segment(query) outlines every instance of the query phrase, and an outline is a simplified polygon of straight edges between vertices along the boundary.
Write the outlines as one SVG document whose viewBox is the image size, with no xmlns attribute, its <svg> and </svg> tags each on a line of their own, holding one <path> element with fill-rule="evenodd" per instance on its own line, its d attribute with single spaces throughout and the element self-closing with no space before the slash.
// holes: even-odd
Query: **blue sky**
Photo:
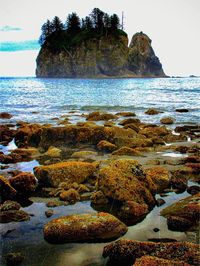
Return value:
<svg viewBox="0 0 200 266">
<path fill-rule="evenodd" d="M 199 32 L 200 24 L 200 0 L 111 0 L 107 1 L 101 0 L 36 0 L 32 1 L 22 0 L 1 0 L 0 19 L 0 59 L 1 63 L 0 72 L 0 76 L 35 76 L 35 62 L 39 49 L 38 41 L 41 25 L 48 19 L 52 19 L 56 14 L 65 22 L 67 14 L 76 11 L 81 18 L 90 13 L 94 7 L 98 7 L 104 11 L 110 13 L 117 13 L 120 17 L 123 10 L 125 17 L 125 29 L 129 36 L 129 41 L 133 34 L 139 31 L 145 32 L 152 40 L 152 44 L 156 54 L 159 58 L 167 75 L 179 75 L 186 76 L 191 74 L 200 75 L 200 55 L 199 51 L 200 43 L 200 36 Z"/>
</svg>

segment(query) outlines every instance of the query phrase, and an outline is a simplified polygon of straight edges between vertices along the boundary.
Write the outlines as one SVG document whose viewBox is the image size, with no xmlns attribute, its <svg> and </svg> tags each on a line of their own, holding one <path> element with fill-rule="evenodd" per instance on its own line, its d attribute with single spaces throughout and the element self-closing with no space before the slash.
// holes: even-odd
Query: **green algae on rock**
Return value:
<svg viewBox="0 0 200 266">
<path fill-rule="evenodd" d="M 65 216 L 55 219 L 46 224 L 44 228 L 44 236 L 45 240 L 51 243 L 58 244 L 62 243 L 85 242 L 89 241 L 90 242 L 104 241 L 108 241 L 112 239 L 116 239 L 126 233 L 127 229 L 126 225 L 113 216 L 107 213 L 100 212 L 100 213 L 85 214 L 81 214 Z"/>
</svg>

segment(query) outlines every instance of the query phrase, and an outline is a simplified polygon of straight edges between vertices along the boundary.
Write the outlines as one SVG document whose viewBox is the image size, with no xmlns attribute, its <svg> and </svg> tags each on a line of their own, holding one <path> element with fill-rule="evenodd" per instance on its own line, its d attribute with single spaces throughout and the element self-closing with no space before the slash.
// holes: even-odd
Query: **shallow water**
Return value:
<svg viewBox="0 0 200 266">
<path fill-rule="evenodd" d="M 182 78 L 148 79 L 49 79 L 27 78 L 0 78 L 0 91 L 1 99 L 0 112 L 6 111 L 11 113 L 15 116 L 9 121 L 14 122 L 20 120 L 32 122 L 42 122 L 40 123 L 52 122 L 51 118 L 57 117 L 71 111 L 76 111 L 72 116 L 72 120 L 75 121 L 80 118 L 78 115 L 96 110 L 108 111 L 113 113 L 121 111 L 134 111 L 142 121 L 147 122 L 158 123 L 161 117 L 170 115 L 176 119 L 176 123 L 195 123 L 199 121 L 200 117 L 200 78 Z M 155 116 L 149 116 L 144 114 L 144 110 L 153 107 L 165 112 Z M 191 110 L 187 113 L 179 113 L 174 110 L 178 108 L 185 108 Z M 5 119 L 0 122 L 7 122 Z"/>
<path fill-rule="evenodd" d="M 97 110 L 110 112 L 133 111 L 144 122 L 155 123 L 159 124 L 160 118 L 164 116 L 173 116 L 176 120 L 175 125 L 195 123 L 199 122 L 200 118 L 200 78 L 158 79 L 107 79 L 103 80 L 81 79 L 47 79 L 25 78 L 0 78 L 0 91 L 1 99 L 0 112 L 9 112 L 14 115 L 12 119 L 8 120 L 0 120 L 0 123 L 14 123 L 20 120 L 24 121 L 40 123 L 58 123 L 50 119 L 64 115 L 70 115 L 70 121 L 75 122 L 85 120 L 81 116 L 82 113 L 86 113 Z M 46 242 L 43 238 L 43 227 L 46 222 L 62 215 L 78 213 L 89 213 L 94 211 L 90 205 L 89 201 L 76 203 L 75 205 L 57 207 L 53 208 L 55 213 L 51 218 L 46 218 L 45 213 L 47 209 L 45 202 L 35 198 L 33 204 L 23 209 L 32 215 L 30 221 L 18 223 L 1 224 L 0 228 L 2 248 L 1 251 L 5 254 L 9 252 L 20 251 L 25 255 L 25 259 L 21 265 L 28 266 L 34 266 L 38 265 L 49 266 L 61 266 L 65 265 L 74 266 L 97 266 L 105 265 L 105 261 L 102 257 L 103 248 L 106 244 L 102 243 L 51 245 Z M 184 233 L 169 231 L 167 228 L 166 219 L 159 215 L 161 209 L 172 204 L 172 203 L 188 196 L 187 192 L 180 194 L 176 194 L 170 191 L 164 199 L 166 202 L 163 206 L 154 208 L 146 217 L 143 221 L 130 227 L 124 238 L 146 241 L 151 238 L 173 238 L 182 241 L 186 240 L 188 236 Z M 9 170 L 19 170 L 32 172 L 34 167 L 39 165 L 38 161 L 34 160 L 29 162 L 24 162 L 10 165 Z M 154 116 L 145 115 L 144 111 L 151 107 L 156 108 L 164 113 Z M 184 157 L 180 153 L 162 152 L 158 156 L 173 158 Z M 0 146 L 0 150 L 7 154 L 16 147 L 13 141 L 7 146 Z M 174 110 L 178 108 L 184 108 L 189 109 L 189 113 L 178 113 Z M 152 231 L 155 227 L 160 228 L 159 232 Z M 194 184 L 190 181 L 189 185 Z"/>
</svg>

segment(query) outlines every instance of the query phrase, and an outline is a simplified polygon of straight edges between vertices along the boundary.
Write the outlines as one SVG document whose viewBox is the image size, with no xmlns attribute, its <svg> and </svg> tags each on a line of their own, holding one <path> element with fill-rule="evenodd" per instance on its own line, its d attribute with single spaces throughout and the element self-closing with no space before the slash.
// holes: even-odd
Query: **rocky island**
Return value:
<svg viewBox="0 0 200 266">
<path fill-rule="evenodd" d="M 42 28 L 43 32 L 40 39 L 41 44 L 41 48 L 37 58 L 36 76 L 42 78 L 46 77 L 57 78 L 104 78 L 115 77 L 119 78 L 126 77 L 166 77 L 162 66 L 151 45 L 151 40 L 147 35 L 142 32 L 134 34 L 129 45 L 128 42 L 128 36 L 121 28 L 118 16 L 114 13 L 111 17 L 97 8 L 90 13 L 92 14 L 81 21 L 75 12 L 69 15 L 65 27 L 57 16 L 53 21 L 45 23 Z"/>
</svg>

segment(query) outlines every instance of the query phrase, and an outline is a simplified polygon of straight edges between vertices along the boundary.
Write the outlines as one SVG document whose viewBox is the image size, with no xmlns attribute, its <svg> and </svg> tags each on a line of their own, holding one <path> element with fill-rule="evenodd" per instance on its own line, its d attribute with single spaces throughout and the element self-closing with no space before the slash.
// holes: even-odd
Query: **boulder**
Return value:
<svg viewBox="0 0 200 266">
<path fill-rule="evenodd" d="M 167 223 L 168 229 L 174 231 L 178 231 L 182 232 L 187 231 L 191 226 L 192 228 L 193 222 L 188 219 L 182 217 L 174 216 L 169 216 L 167 219 Z"/>
<path fill-rule="evenodd" d="M 163 124 L 169 125 L 174 123 L 174 119 L 170 117 L 164 117 L 159 121 Z"/>
<path fill-rule="evenodd" d="M 65 216 L 55 219 L 51 221 L 44 226 L 44 239 L 50 243 L 58 244 L 63 243 L 69 243 L 86 241 L 95 241 L 93 242 L 115 239 L 123 235 L 127 232 L 127 227 L 123 223 L 113 216 L 107 213 L 100 212 L 100 213 L 85 214 L 81 214 Z"/>
<path fill-rule="evenodd" d="M 2 176 L 0 176 L 0 192 L 1 196 L 0 200 L 11 199 L 15 197 L 17 193 L 17 192 L 11 185 L 8 179 Z"/>
<path fill-rule="evenodd" d="M 147 138 L 158 137 L 163 137 L 169 134 L 171 132 L 164 126 L 159 127 L 157 126 L 151 126 L 150 124 L 150 126 L 142 128 L 139 132 L 141 135 L 145 135 Z"/>
<path fill-rule="evenodd" d="M 143 242 L 132 240 L 121 239 L 104 247 L 103 254 L 103 258 L 109 257 L 109 262 L 110 260 L 111 265 L 122 265 L 131 266 L 139 258 L 146 255 L 155 256 L 161 259 L 171 260 L 171 265 L 174 265 L 173 262 L 182 262 L 187 263 L 190 265 L 199 266 L 199 256 L 200 254 L 199 249 L 199 245 L 187 242 L 173 242 L 167 243 L 159 242 L 161 243 L 147 242 Z M 142 264 L 145 265 L 150 265 L 148 264 Z"/>
<path fill-rule="evenodd" d="M 200 205 L 199 201 L 200 193 L 188 197 L 177 202 L 176 202 L 170 206 L 167 207 L 161 211 L 161 215 L 167 218 L 170 226 L 174 230 L 181 231 L 181 229 L 187 230 L 187 229 L 193 225 L 195 225 L 199 222 L 200 216 Z"/>
<path fill-rule="evenodd" d="M 5 125 L 0 125 L 0 142 L 4 143 L 6 145 L 13 139 L 15 134 L 15 130 L 9 128 L 9 126 Z"/>
<path fill-rule="evenodd" d="M 155 166 L 153 167 L 145 170 L 145 171 L 147 179 L 152 181 L 154 185 L 151 187 L 150 185 L 150 188 L 154 191 L 159 192 L 168 187 L 170 183 L 170 179 L 171 179 L 169 171 L 165 168 L 161 166 Z"/>
<path fill-rule="evenodd" d="M 104 195 L 102 191 L 95 191 L 97 192 L 93 192 L 91 196 L 91 203 L 95 205 L 104 205 L 108 203 L 108 198 Z"/>
<path fill-rule="evenodd" d="M 117 146 L 116 145 L 109 142 L 105 140 L 101 140 L 97 145 L 97 149 L 101 151 L 107 152 L 111 152 L 117 149 Z"/>
<path fill-rule="evenodd" d="M 2 204 L 0 206 L 0 212 L 4 211 L 13 210 L 19 210 L 21 207 L 21 205 L 17 202 L 9 200 L 6 201 Z"/>
<path fill-rule="evenodd" d="M 134 116 L 135 116 L 137 115 L 133 112 L 119 112 L 114 115 L 119 116 L 127 117 Z"/>
<path fill-rule="evenodd" d="M 54 158 L 55 157 L 59 157 L 57 158 L 61 157 L 61 153 L 62 151 L 60 149 L 53 146 L 50 146 L 48 149 L 43 155 L 47 155 L 46 156 Z"/>
<path fill-rule="evenodd" d="M 26 221 L 27 221 L 31 218 L 30 217 L 25 211 L 21 210 L 6 210 L 8 211 L 4 211 L 0 212 L 0 223 L 19 222 Z"/>
<path fill-rule="evenodd" d="M 154 197 L 150 191 L 148 187 L 149 185 L 146 179 L 146 176 L 138 162 L 134 160 L 128 159 L 124 159 L 120 160 L 115 160 L 108 165 L 99 170 L 99 177 L 97 182 L 97 186 L 98 190 L 101 190 L 106 197 L 122 202 L 130 201 L 131 200 L 136 202 L 140 204 L 147 204 L 149 207 L 154 205 L 155 201 Z"/>
<path fill-rule="evenodd" d="M 99 121 L 103 120 L 106 121 L 104 120 L 108 121 L 106 120 L 116 119 L 117 117 L 118 116 L 108 113 L 101 113 L 97 111 L 95 112 L 93 112 L 89 114 L 88 115 L 86 118 L 86 120 L 91 121 Z"/>
<path fill-rule="evenodd" d="M 42 126 L 38 124 L 29 124 L 25 123 L 21 125 L 17 131 L 15 137 L 15 144 L 19 147 L 21 148 L 29 146 L 37 147 L 40 141 L 40 138 L 42 130 Z"/>
<path fill-rule="evenodd" d="M 26 172 L 23 172 L 9 179 L 10 183 L 17 192 L 19 194 L 24 195 L 22 196 L 29 195 L 27 196 L 31 195 L 32 192 L 34 192 L 37 186 L 37 181 L 34 175 L 30 173 Z"/>
<path fill-rule="evenodd" d="M 9 119 L 13 117 L 13 115 L 9 113 L 5 112 L 1 112 L 0 115 L 0 119 Z"/>
<path fill-rule="evenodd" d="M 173 266 L 189 266 L 192 264 L 185 263 L 187 262 L 179 261 L 171 260 L 159 258 L 154 256 L 150 256 L 146 255 L 147 256 L 142 256 L 142 257 L 135 260 L 134 266 Z"/>
<path fill-rule="evenodd" d="M 129 124 L 140 124 L 141 122 L 139 119 L 135 118 L 128 118 L 123 120 L 118 124 L 124 126 L 125 126 Z"/>
<path fill-rule="evenodd" d="M 159 111 L 153 108 L 149 108 L 146 112 L 145 110 L 145 114 L 150 115 L 156 115 L 160 113 Z"/>
<path fill-rule="evenodd" d="M 93 176 L 96 170 L 97 166 L 95 163 L 90 163 L 75 161 L 67 161 L 69 162 L 64 162 L 53 164 L 52 165 L 35 167 L 34 169 L 34 173 L 37 178 L 39 182 L 45 186 L 58 187 L 61 182 L 66 182 L 71 183 L 75 182 L 80 183 L 84 182 L 87 179 Z"/>
<path fill-rule="evenodd" d="M 59 196 L 61 200 L 66 201 L 67 201 L 72 204 L 73 203 L 74 203 L 80 200 L 80 196 L 78 192 L 74 189 L 72 188 L 66 191 L 65 190 L 60 193 L 60 196 Z"/>
</svg>

